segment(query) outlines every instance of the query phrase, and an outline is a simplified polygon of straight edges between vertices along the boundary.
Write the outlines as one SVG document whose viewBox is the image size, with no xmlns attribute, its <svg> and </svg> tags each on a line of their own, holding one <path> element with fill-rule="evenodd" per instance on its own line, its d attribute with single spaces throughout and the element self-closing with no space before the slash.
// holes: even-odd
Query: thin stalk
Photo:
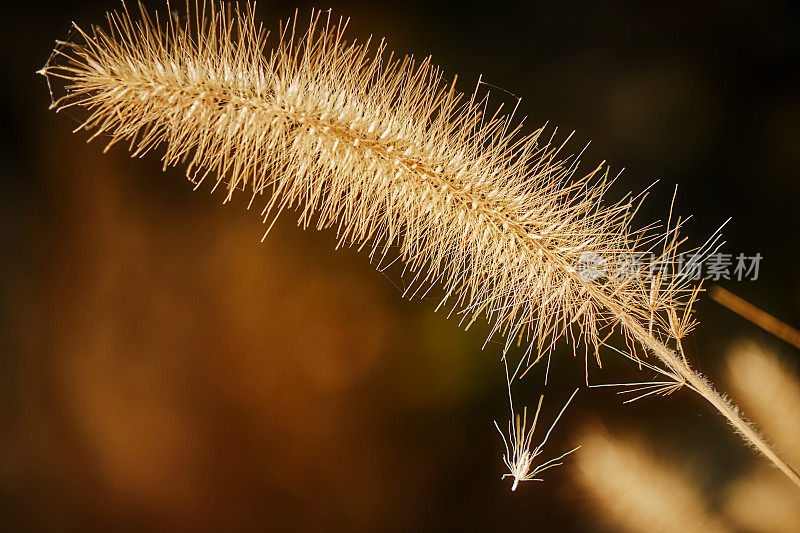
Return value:
<svg viewBox="0 0 800 533">
<path fill-rule="evenodd" d="M 800 331 L 787 324 L 720 286 L 716 285 L 710 289 L 710 297 L 718 303 L 777 337 L 794 346 L 800 349 Z"/>
<path fill-rule="evenodd" d="M 748 421 L 743 418 L 735 407 L 713 388 L 711 384 L 697 372 L 693 370 L 685 360 L 653 336 L 641 323 L 634 319 L 628 318 L 621 321 L 623 325 L 643 346 L 649 349 L 670 369 L 678 374 L 695 391 L 712 405 L 740 434 L 746 442 L 752 445 L 778 468 L 796 485 L 800 488 L 800 475 L 780 457 Z"/>
</svg>

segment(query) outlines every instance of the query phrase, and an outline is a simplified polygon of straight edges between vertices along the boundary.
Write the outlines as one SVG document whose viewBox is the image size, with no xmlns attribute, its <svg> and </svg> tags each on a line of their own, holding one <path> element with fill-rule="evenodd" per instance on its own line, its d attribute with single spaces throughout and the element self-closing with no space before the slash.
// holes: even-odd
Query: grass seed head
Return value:
<svg viewBox="0 0 800 533">
<path fill-rule="evenodd" d="M 423 294 L 432 285 L 443 287 L 445 303 L 463 315 L 466 324 L 482 316 L 492 324 L 491 335 L 504 335 L 508 345 L 525 341 L 537 360 L 564 334 L 583 336 L 589 346 L 600 346 L 604 329 L 634 318 L 666 338 L 685 313 L 686 279 L 674 268 L 678 241 L 675 227 L 662 232 L 632 230 L 629 224 L 640 199 L 629 196 L 615 205 L 602 202 L 611 181 L 603 164 L 581 175 L 577 157 L 562 156 L 563 146 L 546 137 L 542 128 L 525 135 L 512 115 L 488 111 L 487 97 L 459 92 L 428 59 L 394 58 L 381 40 L 378 44 L 347 42 L 344 23 L 325 12 L 314 12 L 305 31 L 293 20 L 283 24 L 271 52 L 264 51 L 268 35 L 255 19 L 253 6 L 230 8 L 204 2 L 191 8 L 184 23 L 173 13 L 133 16 L 126 10 L 110 14 L 105 28 L 77 29 L 73 43 L 61 43 L 41 74 L 64 82 L 65 94 L 52 103 L 57 110 L 82 106 L 89 115 L 77 129 L 108 140 L 106 149 L 124 140 L 137 157 L 159 146 L 165 166 L 184 164 L 189 178 L 198 185 L 210 177 L 231 198 L 236 191 L 248 191 L 270 228 L 277 214 L 294 207 L 302 227 L 335 228 L 339 243 L 368 248 L 371 258 L 381 258 L 394 249 L 415 277 L 407 295 Z M 614 269 L 657 247 L 666 267 L 655 277 L 618 275 Z M 589 278 L 581 268 L 587 257 L 599 258 Z"/>
</svg>

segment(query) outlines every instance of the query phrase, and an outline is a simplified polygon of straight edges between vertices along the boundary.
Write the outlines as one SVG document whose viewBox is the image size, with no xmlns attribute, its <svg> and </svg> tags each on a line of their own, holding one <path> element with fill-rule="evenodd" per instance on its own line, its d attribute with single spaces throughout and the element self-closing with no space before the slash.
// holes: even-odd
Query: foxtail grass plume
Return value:
<svg viewBox="0 0 800 533">
<path fill-rule="evenodd" d="M 748 414 L 767 430 L 777 448 L 781 450 L 787 458 L 796 462 L 800 461 L 800 377 L 769 348 L 752 340 L 739 340 L 731 349 L 728 356 L 728 379 Z M 725 511 L 741 530 L 760 533 L 786 533 L 800 531 L 800 493 L 782 482 L 766 467 L 759 465 L 732 483 L 726 492 Z"/>
<path fill-rule="evenodd" d="M 577 439 L 582 444 L 581 453 L 576 456 L 573 471 L 576 483 L 594 509 L 594 514 L 612 530 L 630 533 L 670 533 L 678 531 L 690 533 L 724 533 L 732 530 L 708 508 L 702 492 L 688 471 L 657 459 L 652 451 L 634 436 L 617 437 L 598 427 L 586 427 Z"/>
<path fill-rule="evenodd" d="M 262 53 L 267 35 L 255 21 L 251 7 L 228 16 L 206 4 L 185 25 L 143 13 L 137 23 L 126 12 L 109 15 L 108 29 L 87 32 L 75 27 L 84 43 L 63 45 L 43 73 L 67 79 L 66 94 L 52 105 L 59 111 L 76 105 L 88 109 L 91 115 L 78 127 L 108 140 L 106 148 L 125 140 L 138 157 L 158 146 L 164 146 L 164 166 L 184 164 L 192 181 L 200 185 L 209 175 L 232 196 L 237 189 L 249 190 L 254 204 L 262 197 L 264 220 L 270 222 L 286 208 L 296 207 L 301 226 L 336 227 L 339 244 L 354 244 L 381 258 L 394 244 L 415 278 L 410 296 L 437 282 L 443 288 L 448 302 L 470 319 L 483 315 L 509 340 L 536 339 L 537 354 L 571 327 L 597 345 L 601 327 L 627 316 L 670 330 L 666 312 L 683 312 L 682 299 L 690 291 L 665 271 L 654 284 L 640 276 L 605 276 L 588 283 L 576 268 L 589 251 L 608 264 L 624 264 L 661 234 L 645 235 L 628 229 L 635 199 L 604 207 L 601 200 L 609 184 L 604 166 L 577 178 L 578 161 L 559 159 L 561 146 L 544 141 L 542 129 L 522 136 L 509 115 L 485 113 L 486 100 L 459 93 L 428 60 L 394 59 L 382 42 L 373 48 L 344 40 L 345 24 L 317 11 L 300 37 L 294 20 L 282 27 L 276 48 L 267 56 Z"/>
<path fill-rule="evenodd" d="M 740 340 L 731 348 L 728 358 L 728 379 L 747 413 L 767 431 L 776 447 L 790 460 L 800 463 L 800 376 L 778 357 L 777 353 L 763 345 L 750 340 Z M 727 491 L 725 507 L 727 513 L 744 531 L 782 533 L 800 531 L 800 493 L 777 480 L 769 469 L 753 467 L 750 472 L 735 481 Z"/>
<path fill-rule="evenodd" d="M 562 145 L 547 140 L 542 129 L 526 135 L 511 115 L 489 111 L 478 90 L 462 95 L 427 58 L 419 62 L 389 54 L 383 41 L 374 46 L 346 41 L 344 22 L 317 11 L 306 30 L 298 30 L 296 19 L 282 26 L 274 49 L 264 54 L 267 34 L 255 20 L 253 7 L 227 9 L 204 3 L 189 8 L 185 23 L 170 12 L 165 19 L 144 10 L 136 23 L 127 11 L 109 15 L 106 28 L 80 29 L 74 42 L 60 44 L 42 72 L 49 82 L 61 78 L 66 93 L 51 104 L 57 110 L 82 106 L 89 116 L 77 129 L 108 140 L 106 148 L 124 141 L 135 156 L 163 148 L 163 166 L 183 164 L 197 186 L 210 177 L 231 199 L 237 190 L 248 191 L 251 205 L 259 205 L 269 229 L 282 211 L 295 208 L 301 227 L 335 228 L 339 244 L 366 248 L 379 264 L 395 249 L 413 278 L 408 295 L 423 294 L 434 284 L 444 289 L 443 303 L 462 315 L 467 325 L 480 316 L 490 321 L 492 334 L 528 346 L 528 360 L 537 361 L 561 336 L 579 337 L 596 350 L 615 327 L 625 335 L 631 352 L 641 345 L 682 382 L 711 402 L 743 436 L 800 485 L 800 478 L 683 357 L 679 340 L 692 328 L 691 308 L 698 291 L 677 264 L 679 222 L 658 231 L 633 230 L 630 223 L 640 198 L 629 195 L 618 203 L 603 202 L 611 180 L 604 164 L 579 176 L 577 158 L 561 157 Z M 627 267 L 645 252 L 658 251 L 661 267 L 652 275 L 623 275 Z M 587 262 L 603 268 L 583 269 Z"/>
<path fill-rule="evenodd" d="M 792 486 L 781 482 L 767 466 L 761 465 L 731 483 L 725 492 L 724 511 L 732 523 L 736 525 L 738 530 L 753 533 L 795 533 L 800 531 L 800 493 Z"/>
<path fill-rule="evenodd" d="M 746 411 L 757 423 L 767 431 L 777 448 L 781 450 L 789 460 L 800 464 L 800 377 L 786 364 L 779 359 L 776 353 L 762 345 L 750 340 L 741 340 L 732 347 L 728 356 L 728 379 Z"/>
</svg>

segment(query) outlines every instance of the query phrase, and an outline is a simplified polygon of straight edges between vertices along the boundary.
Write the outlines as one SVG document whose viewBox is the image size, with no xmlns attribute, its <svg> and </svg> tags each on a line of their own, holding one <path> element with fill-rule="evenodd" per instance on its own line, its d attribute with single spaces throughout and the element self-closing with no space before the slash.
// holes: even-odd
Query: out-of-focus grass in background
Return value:
<svg viewBox="0 0 800 533">
<path fill-rule="evenodd" d="M 257 209 L 247 213 L 243 197 L 226 206 L 205 187 L 194 193 L 180 169 L 162 173 L 156 155 L 131 161 L 120 146 L 101 156 L 101 145 L 70 133 L 78 117 L 52 115 L 44 80 L 33 73 L 44 63 L 55 38 L 65 38 L 69 21 L 98 24 L 115 2 L 10 5 L 0 23 L 3 59 L 0 224 L 2 307 L 0 366 L 0 522 L 30 529 L 348 529 L 478 529 L 524 526 L 537 530 L 592 531 L 601 526 L 566 468 L 548 471 L 545 484 L 527 484 L 512 494 L 500 479 L 502 445 L 490 422 L 507 414 L 504 377 L 496 343 L 481 351 L 486 327 L 464 333 L 443 313 L 433 314 L 434 300 L 407 302 L 400 298 L 404 281 L 393 271 L 382 277 L 354 250 L 335 251 L 331 232 L 299 231 L 288 212 L 263 244 Z M 662 179 L 643 211 L 642 224 L 665 215 L 673 183 L 680 182 L 677 212 L 696 214 L 688 229 L 699 243 L 730 214 L 726 252 L 764 255 L 760 280 L 725 285 L 789 323 L 799 323 L 797 269 L 800 103 L 798 12 L 789 2 L 674 3 L 636 7 L 628 3 L 556 2 L 456 4 L 335 2 L 319 6 L 353 18 L 351 37 L 388 36 L 392 50 L 433 58 L 470 90 L 479 76 L 524 98 L 519 110 L 534 127 L 549 119 L 564 134 L 577 129 L 574 152 L 593 139 L 585 157 L 588 165 L 605 158 L 626 169 L 617 195 Z M 614 435 L 634 426 L 675 456 L 688 458 L 711 511 L 724 507 L 727 482 L 748 471 L 753 458 L 703 404 L 684 393 L 623 407 L 610 389 L 593 389 L 580 392 L 550 445 L 553 452 L 570 445 L 584 418 L 600 418 Z M 732 332 L 763 339 L 766 335 L 725 310 L 704 302 L 699 308 L 701 327 L 686 344 L 696 363 L 711 376 L 721 376 Z M 583 375 L 583 362 L 562 346 L 553 365 L 545 406 L 550 417 Z M 592 369 L 594 383 L 640 378 L 609 352 L 603 372 Z M 260 2 L 260 11 L 268 27 L 310 3 Z M 515 388 L 517 401 L 532 401 L 541 389 L 543 367 Z M 787 348 L 783 358 L 797 361 L 798 353 Z"/>
</svg>

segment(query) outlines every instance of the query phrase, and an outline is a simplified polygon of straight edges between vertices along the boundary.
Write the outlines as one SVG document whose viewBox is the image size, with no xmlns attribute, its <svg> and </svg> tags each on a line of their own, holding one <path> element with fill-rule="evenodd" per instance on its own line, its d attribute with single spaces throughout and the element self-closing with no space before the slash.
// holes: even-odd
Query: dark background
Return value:
<svg viewBox="0 0 800 533">
<path fill-rule="evenodd" d="M 180 168 L 162 174 L 157 155 L 131 161 L 121 145 L 101 156 L 101 143 L 84 144 L 85 134 L 71 135 L 79 116 L 53 114 L 44 79 L 34 74 L 73 20 L 84 26 L 100 22 L 115 2 L 17 2 L 2 9 L 2 119 L 0 221 L 2 304 L 0 359 L 0 522 L 29 530 L 141 529 L 480 530 L 519 527 L 541 531 L 595 531 L 599 526 L 566 466 L 511 494 L 501 479 L 501 443 L 491 421 L 507 417 L 505 384 L 496 343 L 481 351 L 486 327 L 464 333 L 429 301 L 404 301 L 401 279 L 381 277 L 356 250 L 335 251 L 333 234 L 299 230 L 288 213 L 264 242 L 257 213 L 245 211 L 243 197 L 226 206 L 206 188 L 193 193 Z M 429 55 L 469 91 L 478 77 L 520 96 L 529 129 L 550 120 L 562 136 L 574 130 L 573 152 L 592 141 L 583 158 L 587 166 L 605 160 L 625 171 L 611 193 L 613 199 L 660 179 L 639 220 L 664 218 L 675 182 L 680 184 L 676 212 L 695 215 L 686 230 L 700 243 L 728 217 L 725 252 L 764 256 L 759 280 L 722 284 L 791 324 L 800 324 L 798 269 L 798 167 L 800 163 L 800 18 L 794 2 L 581 2 L 381 3 L 260 2 L 259 15 L 273 29 L 299 6 L 303 19 L 316 6 L 351 18 L 350 37 L 388 36 L 390 49 L 402 54 Z M 687 392 L 624 406 L 611 389 L 582 389 L 549 446 L 550 456 L 566 448 L 586 421 L 599 420 L 611 430 L 643 432 L 663 454 L 693 464 L 713 508 L 727 482 L 754 460 L 716 414 Z M 724 356 L 732 341 L 743 336 L 775 345 L 789 362 L 799 355 L 706 298 L 698 306 L 701 328 L 686 341 L 695 364 L 724 387 Z M 563 346 L 553 363 L 544 412 L 547 421 L 583 378 L 583 361 Z M 603 370 L 592 369 L 593 383 L 638 379 L 636 371 L 610 353 Z M 541 391 L 541 368 L 515 390 L 515 400 L 531 404 Z"/>
</svg>

